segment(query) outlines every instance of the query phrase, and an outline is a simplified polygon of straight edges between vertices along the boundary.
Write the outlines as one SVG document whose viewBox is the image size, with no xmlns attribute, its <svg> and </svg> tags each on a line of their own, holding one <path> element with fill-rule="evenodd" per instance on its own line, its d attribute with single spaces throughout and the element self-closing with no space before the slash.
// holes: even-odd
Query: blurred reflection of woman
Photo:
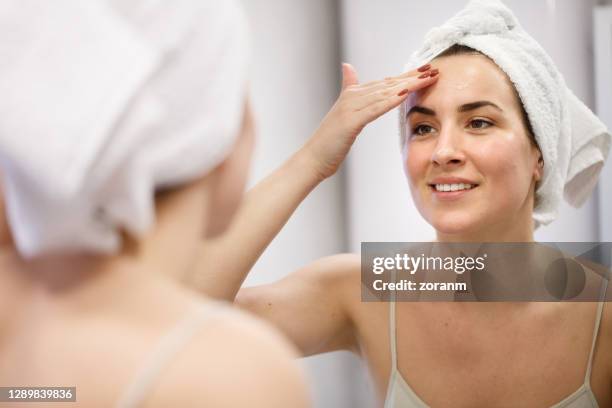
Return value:
<svg viewBox="0 0 612 408">
<path fill-rule="evenodd" d="M 74 407 L 306 407 L 308 400 L 303 376 L 296 365 L 294 348 L 271 327 L 239 311 L 193 293 L 160 271 L 191 269 L 203 238 L 223 232 L 240 200 L 253 143 L 251 120 L 245 101 L 246 52 L 244 18 L 234 1 L 175 2 L 99 1 L 76 2 L 60 0 L 56 2 L 12 2 L 3 9 L 0 40 L 7 55 L 0 68 L 2 96 L 0 103 L 0 163 L 2 182 L 0 201 L 0 386 L 17 388 L 48 386 L 76 387 Z"/>
</svg>

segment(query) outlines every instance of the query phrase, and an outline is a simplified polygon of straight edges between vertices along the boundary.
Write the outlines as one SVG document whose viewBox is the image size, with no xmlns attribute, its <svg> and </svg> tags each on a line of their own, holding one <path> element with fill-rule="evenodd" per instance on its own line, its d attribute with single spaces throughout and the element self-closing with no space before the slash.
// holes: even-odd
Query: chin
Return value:
<svg viewBox="0 0 612 408">
<path fill-rule="evenodd" d="M 433 215 L 428 222 L 440 233 L 447 234 L 465 234 L 479 229 L 483 221 L 465 213 L 460 214 L 453 213 L 437 214 Z"/>
</svg>

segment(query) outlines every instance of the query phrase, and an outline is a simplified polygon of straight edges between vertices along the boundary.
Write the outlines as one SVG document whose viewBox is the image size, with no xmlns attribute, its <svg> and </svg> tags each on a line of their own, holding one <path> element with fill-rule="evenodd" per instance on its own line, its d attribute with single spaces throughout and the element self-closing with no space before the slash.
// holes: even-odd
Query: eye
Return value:
<svg viewBox="0 0 612 408">
<path fill-rule="evenodd" d="M 471 128 L 479 130 L 489 128 L 487 127 L 493 126 L 493 123 L 489 121 L 482 119 L 474 119 L 469 122 Z"/>
<path fill-rule="evenodd" d="M 433 132 L 435 129 L 431 126 L 423 124 L 417 126 L 413 128 L 412 133 L 414 135 L 424 135 Z"/>
</svg>

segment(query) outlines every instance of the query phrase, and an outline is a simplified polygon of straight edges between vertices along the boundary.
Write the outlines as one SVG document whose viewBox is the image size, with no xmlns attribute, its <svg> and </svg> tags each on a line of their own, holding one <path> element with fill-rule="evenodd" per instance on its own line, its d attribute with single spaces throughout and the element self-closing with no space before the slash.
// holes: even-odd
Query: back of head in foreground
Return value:
<svg viewBox="0 0 612 408">
<path fill-rule="evenodd" d="M 511 11 L 499 1 L 473 0 L 460 12 L 441 26 L 433 29 L 427 34 L 423 47 L 413 54 L 410 66 L 417 66 L 429 62 L 441 72 L 437 83 L 414 94 L 400 107 L 400 131 L 404 165 L 414 201 L 420 213 L 436 229 L 438 241 L 498 242 L 503 241 L 531 242 L 535 228 L 554 221 L 562 198 L 577 208 L 584 203 L 594 188 L 610 148 L 611 138 L 605 126 L 569 89 L 552 60 L 539 44 L 524 31 Z"/>
<path fill-rule="evenodd" d="M 76 386 L 76 406 L 305 406 L 306 397 L 300 373 L 293 363 L 293 350 L 265 325 L 227 307 L 200 298 L 158 272 L 167 268 L 190 269 L 205 237 L 223 231 L 239 201 L 253 141 L 245 99 L 245 18 L 234 3 L 188 2 L 170 5 L 139 5 L 122 11 L 103 1 L 79 3 L 62 1 L 42 7 L 38 2 L 17 2 L 7 10 L 2 38 L 13 65 L 3 65 L 0 135 L 0 173 L 2 181 L 0 216 L 0 386 Z M 10 22 L 23 18 L 35 20 L 18 30 Z"/>
</svg>

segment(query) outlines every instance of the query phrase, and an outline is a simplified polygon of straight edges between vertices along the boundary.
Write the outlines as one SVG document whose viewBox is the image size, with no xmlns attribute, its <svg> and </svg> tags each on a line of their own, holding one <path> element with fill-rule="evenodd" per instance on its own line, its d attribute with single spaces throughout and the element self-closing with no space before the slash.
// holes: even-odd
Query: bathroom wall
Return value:
<svg viewBox="0 0 612 408">
<path fill-rule="evenodd" d="M 594 26 L 595 40 L 595 58 L 596 108 L 598 113 L 609 129 L 612 129 L 612 0 L 596 9 Z M 612 242 L 612 182 L 612 163 L 609 159 L 602 171 L 601 179 L 606 181 L 599 184 L 599 200 L 598 204 L 599 214 L 599 239 L 603 241 Z"/>
<path fill-rule="evenodd" d="M 340 56 L 336 2 L 327 0 L 242 0 L 251 25 L 252 60 L 250 89 L 257 126 L 257 144 L 253 162 L 250 185 L 254 184 L 278 166 L 303 144 L 315 129 L 335 100 L 339 90 L 340 72 Z M 343 176 L 338 175 L 321 184 L 302 204 L 256 265 L 246 281 L 247 286 L 275 281 L 304 265 L 321 257 L 346 251 L 346 243 Z M 318 408 L 359 407 L 354 391 L 355 379 L 365 375 L 358 360 L 346 351 L 303 359 L 313 387 L 314 406 Z"/>
</svg>

